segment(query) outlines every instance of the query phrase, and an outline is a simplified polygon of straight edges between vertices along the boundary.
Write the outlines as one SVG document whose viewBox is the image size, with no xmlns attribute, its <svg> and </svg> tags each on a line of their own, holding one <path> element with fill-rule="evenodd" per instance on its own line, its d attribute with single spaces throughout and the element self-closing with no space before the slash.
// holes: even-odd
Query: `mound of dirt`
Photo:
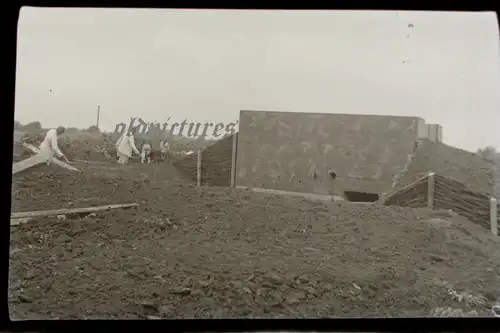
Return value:
<svg viewBox="0 0 500 333">
<path fill-rule="evenodd" d="M 127 165 L 113 164 L 91 164 L 79 163 L 73 165 L 82 171 L 78 173 L 53 165 L 40 164 L 13 176 L 12 185 L 12 202 L 11 207 L 12 211 L 41 210 L 92 206 L 111 203 L 119 203 L 135 201 L 155 200 L 158 194 L 153 191 L 162 187 L 165 182 L 174 183 L 185 183 L 186 181 L 170 163 L 154 164 L 145 164 L 135 163 Z"/>
<path fill-rule="evenodd" d="M 213 144 L 202 151 L 202 182 L 204 185 L 219 186 L 230 186 L 230 182 L 232 158 L 232 148 L 233 136 L 229 136 Z M 197 154 L 193 154 L 178 161 L 174 162 L 174 166 L 187 177 L 196 183 L 197 177 Z"/>
<path fill-rule="evenodd" d="M 440 143 L 433 143 L 429 141 L 423 141 L 417 150 L 411 163 L 408 168 L 407 172 L 401 178 L 398 187 L 401 187 L 414 181 L 423 176 L 429 172 L 434 172 L 442 176 L 459 182 L 471 189 L 486 194 L 493 194 L 495 190 L 493 178 L 494 168 L 494 163 L 481 158 L 479 155 Z"/>
<path fill-rule="evenodd" d="M 60 136 L 58 142 L 60 149 L 70 160 L 75 159 L 94 161 L 110 161 L 116 154 L 116 149 L 110 135 L 94 131 L 90 132 L 78 130 L 68 130 Z M 46 131 L 30 132 L 24 134 L 22 141 L 35 145 L 37 148 L 44 139 L 46 134 Z M 25 150 L 23 154 L 24 159 L 32 155 L 31 151 Z"/>
<path fill-rule="evenodd" d="M 318 202 L 311 202 L 295 197 L 277 196 L 230 188 L 196 187 L 165 179 L 171 175 L 154 165 L 89 167 L 78 176 L 63 170 L 51 172 L 44 166 L 14 179 L 14 210 L 46 209 L 116 203 L 137 202 L 141 204 L 137 209 L 109 211 L 90 216 L 60 220 L 54 217 L 42 218 L 12 228 L 9 297 L 10 316 L 19 319 L 69 318 L 257 318 L 348 316 L 383 316 L 394 317 L 428 315 L 435 307 L 450 307 L 481 312 L 491 305 L 499 286 L 500 265 L 496 257 L 500 248 L 499 241 L 487 231 L 456 215 L 407 208 Z"/>
</svg>

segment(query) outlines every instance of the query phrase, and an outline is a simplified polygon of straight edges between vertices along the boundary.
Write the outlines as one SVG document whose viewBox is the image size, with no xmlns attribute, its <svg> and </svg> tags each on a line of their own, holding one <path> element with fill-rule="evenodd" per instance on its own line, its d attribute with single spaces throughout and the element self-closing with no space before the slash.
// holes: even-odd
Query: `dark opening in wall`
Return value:
<svg viewBox="0 0 500 333">
<path fill-rule="evenodd" d="M 346 201 L 353 202 L 375 202 L 379 200 L 379 194 L 375 193 L 360 192 L 354 191 L 344 191 L 344 196 Z"/>
</svg>

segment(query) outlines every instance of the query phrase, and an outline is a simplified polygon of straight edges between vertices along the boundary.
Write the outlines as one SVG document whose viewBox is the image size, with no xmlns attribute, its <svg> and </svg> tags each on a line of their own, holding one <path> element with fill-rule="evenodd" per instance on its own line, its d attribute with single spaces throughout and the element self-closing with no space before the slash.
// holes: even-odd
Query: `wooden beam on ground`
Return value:
<svg viewBox="0 0 500 333">
<path fill-rule="evenodd" d="M 73 171 L 80 171 L 80 170 L 68 164 L 61 161 L 56 158 L 52 158 L 51 164 L 52 163 L 53 163 L 59 166 L 67 169 Z M 23 142 L 23 146 L 36 154 L 40 154 L 40 150 L 36 147 L 30 144 L 24 143 Z"/>
<path fill-rule="evenodd" d="M 27 222 L 32 219 L 30 218 L 17 218 L 15 219 L 11 219 L 10 221 L 10 225 L 12 226 L 16 226 Z"/>
<path fill-rule="evenodd" d="M 263 193 L 277 195 L 300 197 L 311 200 L 328 201 L 345 201 L 344 197 L 337 196 L 308 193 L 297 192 L 278 190 L 258 188 L 250 188 L 243 186 L 234 186 L 237 188 L 246 190 L 250 190 L 257 193 Z"/>
<path fill-rule="evenodd" d="M 90 213 L 94 212 L 103 211 L 114 209 L 125 208 L 137 207 L 138 205 L 136 202 L 131 204 L 119 204 L 102 206 L 82 208 L 62 209 L 57 210 L 35 211 L 27 212 L 11 213 L 11 219 L 29 218 L 38 217 L 44 217 L 57 215 L 74 214 Z"/>
<path fill-rule="evenodd" d="M 12 175 L 13 175 L 24 170 L 32 167 L 39 164 L 46 162 L 46 158 L 44 156 L 40 155 L 36 155 L 15 163 L 13 163 L 12 170 Z"/>
<path fill-rule="evenodd" d="M 71 161 L 77 163 L 95 164 L 109 164 L 109 162 L 96 161 L 92 161 L 76 159 L 72 159 Z"/>
</svg>

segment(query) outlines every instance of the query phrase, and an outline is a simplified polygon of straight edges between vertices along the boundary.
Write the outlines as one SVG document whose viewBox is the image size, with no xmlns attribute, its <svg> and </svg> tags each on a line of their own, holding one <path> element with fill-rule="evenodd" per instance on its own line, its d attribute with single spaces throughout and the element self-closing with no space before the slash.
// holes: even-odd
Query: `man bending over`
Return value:
<svg viewBox="0 0 500 333">
<path fill-rule="evenodd" d="M 56 129 L 50 129 L 47 133 L 44 140 L 41 144 L 39 148 L 40 148 L 40 153 L 48 158 L 46 162 L 49 166 L 53 157 L 56 156 L 60 158 L 64 158 L 68 162 L 69 162 L 65 155 L 61 152 L 58 146 L 58 136 L 65 132 L 65 127 L 60 126 Z"/>
</svg>

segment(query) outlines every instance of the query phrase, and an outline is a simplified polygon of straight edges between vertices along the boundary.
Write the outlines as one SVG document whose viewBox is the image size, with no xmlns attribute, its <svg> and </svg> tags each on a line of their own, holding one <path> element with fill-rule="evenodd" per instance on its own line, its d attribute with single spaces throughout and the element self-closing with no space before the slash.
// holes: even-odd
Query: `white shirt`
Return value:
<svg viewBox="0 0 500 333">
<path fill-rule="evenodd" d="M 62 156 L 63 154 L 60 150 L 58 146 L 58 142 L 57 140 L 58 138 L 56 129 L 50 129 L 47 133 L 45 138 L 43 142 L 41 143 L 40 148 L 41 152 L 44 153 L 52 153 L 57 155 L 58 156 Z"/>
<path fill-rule="evenodd" d="M 136 154 L 140 154 L 138 150 L 135 145 L 135 140 L 133 135 L 132 134 L 128 135 L 124 133 L 117 143 L 117 148 L 119 152 L 130 157 L 132 156 L 132 151 L 136 153 Z"/>
<path fill-rule="evenodd" d="M 164 152 L 168 151 L 169 147 L 169 146 L 168 142 L 162 142 L 164 143 L 160 145 L 160 148 L 162 152 Z"/>
</svg>

